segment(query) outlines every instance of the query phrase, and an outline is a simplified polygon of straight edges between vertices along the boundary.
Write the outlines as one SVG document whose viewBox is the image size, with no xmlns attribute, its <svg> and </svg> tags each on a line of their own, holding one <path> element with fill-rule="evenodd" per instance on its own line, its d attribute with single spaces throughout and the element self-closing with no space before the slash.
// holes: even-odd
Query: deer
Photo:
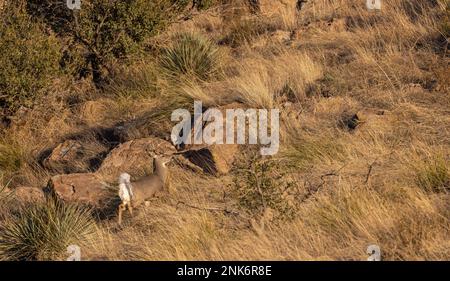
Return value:
<svg viewBox="0 0 450 281">
<path fill-rule="evenodd" d="M 152 174 L 141 178 L 131 183 L 131 176 L 127 173 L 122 173 L 119 177 L 119 196 L 121 200 L 121 203 L 118 208 L 118 220 L 119 226 L 122 222 L 122 214 L 127 208 L 132 216 L 133 212 L 133 207 L 141 205 L 147 200 L 153 197 L 164 190 L 167 186 L 167 182 L 169 171 L 167 165 L 172 159 L 172 155 L 165 155 L 161 156 L 153 156 L 153 166 L 154 170 Z"/>
</svg>

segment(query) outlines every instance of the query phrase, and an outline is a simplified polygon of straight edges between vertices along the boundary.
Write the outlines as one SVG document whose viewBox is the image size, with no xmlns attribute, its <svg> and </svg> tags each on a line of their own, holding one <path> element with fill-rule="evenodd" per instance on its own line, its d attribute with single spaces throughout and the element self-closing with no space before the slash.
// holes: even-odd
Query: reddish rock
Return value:
<svg viewBox="0 0 450 281">
<path fill-rule="evenodd" d="M 188 150 L 183 154 L 187 158 L 194 164 L 200 167 L 205 172 L 216 175 L 227 174 L 230 170 L 234 161 L 236 153 L 238 152 L 238 144 L 215 144 L 211 145 L 203 144 L 198 145 L 196 144 L 191 144 L 189 145 L 181 145 L 178 147 L 182 150 Z M 230 104 L 216 108 L 221 111 L 223 118 L 223 133 L 226 134 L 226 109 L 246 109 L 244 104 L 235 102 Z M 191 140 L 194 141 L 194 128 L 191 129 Z M 208 125 L 208 121 L 203 124 L 203 129 Z M 235 135 L 236 133 L 236 121 L 235 119 Z M 225 142 L 225 137 L 222 141 Z"/>
<path fill-rule="evenodd" d="M 112 195 L 105 183 L 94 174 L 90 173 L 80 173 L 76 174 L 58 175 L 51 178 L 48 184 L 48 188 L 59 198 L 65 201 L 85 203 L 94 206 L 102 205 L 106 200 L 111 199 Z"/>
<path fill-rule="evenodd" d="M 115 182 L 121 173 L 126 172 L 134 176 L 139 176 L 152 173 L 153 169 L 153 155 L 171 154 L 177 151 L 170 142 L 160 139 L 152 137 L 129 141 L 120 145 L 111 151 L 102 163 L 97 173 L 99 175 L 105 180 L 109 182 Z"/>
<path fill-rule="evenodd" d="M 204 172 L 205 172 L 217 175 L 226 174 L 231 170 L 233 162 L 234 162 L 235 156 L 238 151 L 238 144 L 216 144 L 197 150 L 191 150 L 185 153 L 185 156 L 193 163 L 198 166 L 202 168 Z"/>
</svg>

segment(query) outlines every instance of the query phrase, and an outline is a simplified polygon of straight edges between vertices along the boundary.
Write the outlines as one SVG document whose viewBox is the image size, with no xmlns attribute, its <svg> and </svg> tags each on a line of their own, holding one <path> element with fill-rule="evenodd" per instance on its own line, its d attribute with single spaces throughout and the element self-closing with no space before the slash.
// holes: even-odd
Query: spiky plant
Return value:
<svg viewBox="0 0 450 281">
<path fill-rule="evenodd" d="M 58 260 L 63 258 L 63 254 L 67 251 L 67 247 L 72 244 L 83 245 L 86 241 L 90 239 L 94 231 L 95 222 L 93 220 L 89 209 L 73 204 L 67 204 L 51 199 L 41 203 L 36 203 L 30 206 L 23 206 L 17 214 L 13 215 L 2 222 L 0 226 L 0 260 Z"/>
<path fill-rule="evenodd" d="M 210 80 L 219 76 L 221 67 L 222 57 L 220 50 L 212 41 L 199 35 L 192 33 L 180 33 L 174 37 L 174 41 L 171 46 L 163 50 L 160 61 L 160 65 L 167 77 L 178 81 L 186 76 L 199 79 L 199 80 L 206 81 Z"/>
</svg>

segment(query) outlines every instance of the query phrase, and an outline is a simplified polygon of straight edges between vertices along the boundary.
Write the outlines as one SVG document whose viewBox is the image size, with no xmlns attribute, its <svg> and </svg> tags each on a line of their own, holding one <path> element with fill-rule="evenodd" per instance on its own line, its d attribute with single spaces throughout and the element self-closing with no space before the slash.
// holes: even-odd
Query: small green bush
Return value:
<svg viewBox="0 0 450 281">
<path fill-rule="evenodd" d="M 255 215 L 262 215 L 268 208 L 274 211 L 274 219 L 291 219 L 295 217 L 299 203 L 297 199 L 299 193 L 296 185 L 294 181 L 289 179 L 288 170 L 280 170 L 278 164 L 273 160 L 253 159 L 250 164 L 245 164 L 237 169 L 234 179 L 234 184 L 238 199 L 241 206 Z"/>
<path fill-rule="evenodd" d="M 31 107 L 34 103 L 36 98 L 44 94 L 46 89 L 50 85 L 52 80 L 59 71 L 59 43 L 55 37 L 46 33 L 42 24 L 31 19 L 20 2 L 8 1 L 0 19 L 0 106 L 4 109 L 6 114 L 12 113 L 22 106 Z"/>
<path fill-rule="evenodd" d="M 219 76 L 221 68 L 222 60 L 221 53 L 218 47 L 210 40 L 199 35 L 191 33 L 182 33 L 175 36 L 173 44 L 169 47 L 163 50 L 160 60 L 160 65 L 167 77 L 177 80 L 184 77 L 189 77 L 196 78 L 203 81 L 207 81 Z"/>
<path fill-rule="evenodd" d="M 19 213 L 6 220 L 4 220 L 0 226 L 0 260 L 57 260 L 64 259 L 68 246 L 74 244 L 83 245 L 86 240 L 90 239 L 95 230 L 95 223 L 91 216 L 90 211 L 77 205 L 65 204 L 51 199 L 46 202 L 22 207 Z"/>
</svg>

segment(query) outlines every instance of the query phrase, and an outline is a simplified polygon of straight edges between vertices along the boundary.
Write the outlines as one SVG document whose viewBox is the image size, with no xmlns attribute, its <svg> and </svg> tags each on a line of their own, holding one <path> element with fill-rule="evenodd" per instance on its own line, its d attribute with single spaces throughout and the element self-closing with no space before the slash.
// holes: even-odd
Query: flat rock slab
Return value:
<svg viewBox="0 0 450 281">
<path fill-rule="evenodd" d="M 96 175 L 92 173 L 75 173 L 77 174 L 58 175 L 51 178 L 48 184 L 49 190 L 59 198 L 65 201 L 72 202 L 79 202 L 94 206 L 101 206 L 113 197 L 113 193 L 106 183 L 105 183 Z"/>
</svg>

